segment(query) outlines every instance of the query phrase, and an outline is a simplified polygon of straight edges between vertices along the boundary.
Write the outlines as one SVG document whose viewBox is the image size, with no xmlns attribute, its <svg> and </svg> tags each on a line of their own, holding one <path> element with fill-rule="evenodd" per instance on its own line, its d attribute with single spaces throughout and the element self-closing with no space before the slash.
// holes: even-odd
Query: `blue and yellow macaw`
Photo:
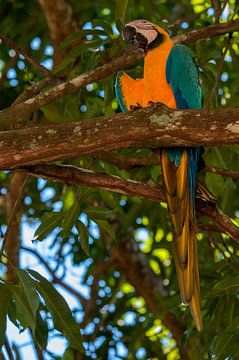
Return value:
<svg viewBox="0 0 239 360">
<path fill-rule="evenodd" d="M 178 109 L 201 109 L 202 96 L 197 67 L 191 54 L 187 47 L 183 45 L 175 45 L 166 31 L 146 20 L 136 20 L 124 25 L 122 36 L 126 41 L 136 45 L 145 51 L 144 64 L 144 75 L 142 79 L 134 79 L 123 72 L 118 73 L 115 86 L 117 98 L 122 111 L 127 111 L 139 106 L 146 107 L 155 102 L 160 102 L 171 108 Z M 197 234 L 195 216 L 195 200 L 197 184 L 196 176 L 199 162 L 202 152 L 201 148 L 185 148 L 173 147 L 161 150 L 161 161 L 162 175 L 165 188 L 168 209 L 174 232 L 173 246 L 176 268 L 182 302 L 186 305 L 190 305 L 191 312 L 198 330 L 202 330 L 202 323 L 200 307 L 200 291 L 196 236 Z"/>
</svg>

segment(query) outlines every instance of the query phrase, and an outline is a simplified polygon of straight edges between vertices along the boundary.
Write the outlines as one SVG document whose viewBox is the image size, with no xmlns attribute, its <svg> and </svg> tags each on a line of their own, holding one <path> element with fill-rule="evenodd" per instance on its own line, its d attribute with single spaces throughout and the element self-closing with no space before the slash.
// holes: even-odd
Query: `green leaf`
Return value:
<svg viewBox="0 0 239 360">
<path fill-rule="evenodd" d="M 209 293 L 209 295 L 222 295 L 234 293 L 239 290 L 239 276 L 234 276 L 236 277 L 228 277 L 217 283 L 212 289 Z"/>
<path fill-rule="evenodd" d="M 65 214 L 62 224 L 62 230 L 61 234 L 64 239 L 66 240 L 70 234 L 72 228 L 76 223 L 79 216 L 80 210 L 80 206 L 81 204 L 77 196 L 75 202 L 73 205 Z"/>
<path fill-rule="evenodd" d="M 106 43 L 107 42 L 100 39 L 96 39 L 94 40 L 85 42 L 77 46 L 76 46 L 71 50 L 70 50 L 64 58 L 60 65 L 55 68 L 53 72 L 53 74 L 56 74 L 60 72 L 66 68 L 67 66 L 68 65 L 79 56 L 85 52 L 89 51 L 90 50 L 94 50 L 98 48 L 102 45 Z"/>
<path fill-rule="evenodd" d="M 120 30 L 121 31 L 123 26 L 125 22 L 125 16 L 128 4 L 128 0 L 117 0 L 115 11 L 116 16 L 115 16 L 117 20 L 117 26 Z"/>
<path fill-rule="evenodd" d="M 229 360 L 229 356 L 234 354 L 233 353 L 233 352 L 231 344 L 233 339 L 233 334 L 229 334 L 227 335 L 221 336 L 217 336 L 213 342 L 212 351 L 213 354 L 217 360 L 225 360 L 227 357 Z"/>
<path fill-rule="evenodd" d="M 99 206 L 97 207 L 92 206 L 90 207 L 86 208 L 84 212 L 91 218 L 99 219 L 103 219 L 103 220 L 107 219 L 112 216 L 115 212 L 106 208 L 100 207 Z"/>
<path fill-rule="evenodd" d="M 47 346 L 48 336 L 48 330 L 47 323 L 43 320 L 39 311 L 38 311 L 36 315 L 36 322 L 35 337 L 37 341 L 37 342 L 41 348 L 41 349 L 45 350 Z"/>
<path fill-rule="evenodd" d="M 114 230 L 112 226 L 110 225 L 108 221 L 104 220 L 93 219 L 98 225 L 99 227 L 105 231 L 115 240 L 116 240 L 116 238 Z"/>
<path fill-rule="evenodd" d="M 29 306 L 29 301 L 24 296 L 22 291 L 18 285 L 12 285 L 8 287 L 11 291 L 13 298 L 15 299 L 17 311 L 17 316 L 20 322 L 24 329 L 25 328 L 29 326 L 32 329 L 33 333 L 35 332 L 36 322 L 35 314 L 34 314 Z"/>
<path fill-rule="evenodd" d="M 107 35 L 105 31 L 100 29 L 84 29 L 72 34 L 65 38 L 60 47 L 64 50 L 65 49 L 73 42 L 83 37 L 84 39 L 87 35 L 100 36 L 105 36 Z"/>
<path fill-rule="evenodd" d="M 111 23 L 105 20 L 99 19 L 94 19 L 96 20 L 92 20 L 92 23 L 93 27 L 100 26 L 102 27 L 107 34 L 107 35 L 111 36 L 113 35 L 113 31 L 112 28 Z"/>
<path fill-rule="evenodd" d="M 65 352 L 64 352 L 62 360 L 74 360 L 74 354 L 73 350 L 69 347 L 67 348 L 66 348 Z"/>
<path fill-rule="evenodd" d="M 9 289 L 9 285 L 4 284 L 4 285 L 1 286 L 4 288 L 4 293 L 6 298 L 7 298 L 6 302 L 7 306 L 7 310 L 8 316 L 10 320 L 15 326 L 19 328 L 19 324 L 17 320 L 16 311 L 16 305 L 13 298 L 10 290 Z"/>
<path fill-rule="evenodd" d="M 87 256 L 89 256 L 89 247 L 88 240 L 89 236 L 88 231 L 86 227 L 83 222 L 79 221 L 78 221 L 76 225 L 77 230 L 80 236 L 80 242 L 82 249 Z"/>
<path fill-rule="evenodd" d="M 40 220 L 42 222 L 41 223 L 35 232 L 34 236 L 34 240 L 41 241 L 45 239 L 47 235 L 57 227 L 62 225 L 62 221 L 64 217 L 65 213 L 63 212 L 51 212 L 43 215 Z"/>
<path fill-rule="evenodd" d="M 26 271 L 21 269 L 17 269 L 16 272 L 19 280 L 20 290 L 21 290 L 29 309 L 31 312 L 34 319 L 36 318 L 36 313 L 39 307 L 40 303 L 39 297 L 36 291 L 35 287 L 35 283 L 33 280 Z"/>
<path fill-rule="evenodd" d="M 5 286 L 0 286 L 0 349 L 1 349 L 4 343 L 5 339 L 6 326 L 7 316 L 7 298 L 5 295 Z"/>
<path fill-rule="evenodd" d="M 92 188 L 86 187 L 85 187 L 81 189 L 81 194 L 80 192 L 79 200 L 81 204 L 86 201 L 89 197 L 90 193 L 92 193 Z"/>
<path fill-rule="evenodd" d="M 64 334 L 69 342 L 70 346 L 71 347 L 82 352 L 84 351 L 82 344 L 82 340 L 80 330 L 80 326 L 76 322 L 72 315 L 69 307 L 63 296 L 58 293 L 51 283 L 35 271 L 29 269 L 29 273 L 38 281 L 36 284 L 37 289 L 45 301 L 46 305 L 52 316 L 55 328 Z"/>
</svg>

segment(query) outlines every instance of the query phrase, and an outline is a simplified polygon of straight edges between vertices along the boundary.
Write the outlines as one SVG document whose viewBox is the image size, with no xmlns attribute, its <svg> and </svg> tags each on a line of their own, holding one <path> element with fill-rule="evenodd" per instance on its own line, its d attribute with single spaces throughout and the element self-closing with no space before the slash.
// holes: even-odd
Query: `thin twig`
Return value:
<svg viewBox="0 0 239 360">
<path fill-rule="evenodd" d="M 0 81 L 0 87 L 3 87 L 4 83 L 5 79 L 6 81 L 8 71 L 15 66 L 16 62 L 18 57 L 17 54 L 15 56 L 11 58 L 11 59 L 7 64 L 6 68 L 4 68 L 4 71 L 1 76 Z"/>
<path fill-rule="evenodd" d="M 46 68 L 38 63 L 32 58 L 31 58 L 29 54 L 13 41 L 5 36 L 4 35 L 0 35 L 0 39 L 5 43 L 12 48 L 18 53 L 19 53 L 25 57 L 27 61 L 33 65 L 33 67 L 37 69 L 37 71 L 45 75 L 45 76 L 52 77 L 52 73 Z"/>
<path fill-rule="evenodd" d="M 221 9 L 220 4 L 218 0 L 212 0 L 212 4 L 214 8 L 215 16 L 215 22 L 217 25 L 220 21 Z"/>
</svg>

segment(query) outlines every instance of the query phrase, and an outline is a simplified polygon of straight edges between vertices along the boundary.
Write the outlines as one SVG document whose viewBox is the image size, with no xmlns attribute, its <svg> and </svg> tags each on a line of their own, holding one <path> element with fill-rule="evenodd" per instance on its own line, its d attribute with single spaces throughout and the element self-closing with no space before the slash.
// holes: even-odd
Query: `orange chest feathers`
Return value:
<svg viewBox="0 0 239 360">
<path fill-rule="evenodd" d="M 146 55 L 144 65 L 144 74 L 142 90 L 142 107 L 148 106 L 149 101 L 156 102 L 161 102 L 168 106 L 172 108 L 176 108 L 174 96 L 171 87 L 167 82 L 166 77 L 166 64 L 168 56 L 172 46 L 166 44 L 161 47 L 151 51 Z"/>
<path fill-rule="evenodd" d="M 144 107 L 148 106 L 149 102 L 161 102 L 172 108 L 176 108 L 176 104 L 172 90 L 166 79 L 166 63 L 171 49 L 174 43 L 169 39 L 169 40 L 157 48 L 148 52 L 145 57 L 144 62 L 144 75 L 143 79 L 134 79 L 125 73 L 122 74 L 120 78 L 120 83 L 125 103 L 128 110 L 130 110 L 131 106 L 136 106 L 140 105 Z"/>
</svg>

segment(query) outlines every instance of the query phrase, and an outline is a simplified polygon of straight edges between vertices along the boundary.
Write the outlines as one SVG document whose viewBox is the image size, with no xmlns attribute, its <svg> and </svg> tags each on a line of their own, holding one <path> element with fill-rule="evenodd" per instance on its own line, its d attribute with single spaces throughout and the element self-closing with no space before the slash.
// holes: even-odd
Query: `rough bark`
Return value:
<svg viewBox="0 0 239 360">
<path fill-rule="evenodd" d="M 155 109 L 151 107 L 132 112 L 116 114 L 115 116 L 100 117 L 80 122 L 33 127 L 25 129 L 0 132 L 0 148 L 1 152 L 0 169 L 13 169 L 20 166 L 70 158 L 87 154 L 92 154 L 102 151 L 109 151 L 126 148 L 147 148 L 181 146 L 197 146 L 239 144 L 239 109 L 200 110 L 190 110 L 176 111 L 163 107 Z"/>
</svg>

